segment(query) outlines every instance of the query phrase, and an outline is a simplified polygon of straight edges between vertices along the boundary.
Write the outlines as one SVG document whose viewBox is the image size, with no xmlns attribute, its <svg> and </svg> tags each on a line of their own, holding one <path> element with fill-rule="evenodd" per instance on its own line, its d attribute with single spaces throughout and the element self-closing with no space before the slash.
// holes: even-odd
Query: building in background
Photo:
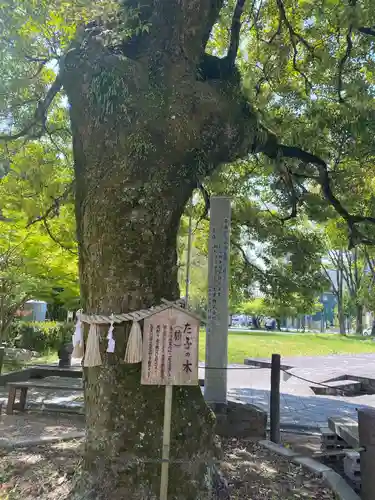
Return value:
<svg viewBox="0 0 375 500">
<path fill-rule="evenodd" d="M 30 300 L 25 303 L 23 310 L 24 312 L 22 320 L 26 321 L 46 321 L 47 303 L 44 301 Z"/>
</svg>

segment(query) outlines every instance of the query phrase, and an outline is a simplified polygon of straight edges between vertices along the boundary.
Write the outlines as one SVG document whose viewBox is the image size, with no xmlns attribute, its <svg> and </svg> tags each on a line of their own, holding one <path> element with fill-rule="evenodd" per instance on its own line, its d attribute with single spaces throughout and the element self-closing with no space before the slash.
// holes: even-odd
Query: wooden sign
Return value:
<svg viewBox="0 0 375 500">
<path fill-rule="evenodd" d="M 141 383 L 147 385 L 198 385 L 198 345 L 200 320 L 188 312 L 172 307 L 144 319 L 142 370 Z"/>
</svg>

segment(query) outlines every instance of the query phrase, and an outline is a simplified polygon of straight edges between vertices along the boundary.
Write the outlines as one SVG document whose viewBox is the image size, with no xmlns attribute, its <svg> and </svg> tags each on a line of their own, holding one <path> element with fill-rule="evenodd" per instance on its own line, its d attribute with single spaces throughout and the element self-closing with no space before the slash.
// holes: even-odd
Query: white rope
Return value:
<svg viewBox="0 0 375 500">
<path fill-rule="evenodd" d="M 120 323 L 128 321 L 140 321 L 154 314 L 165 310 L 172 306 L 179 308 L 183 308 L 185 304 L 184 299 L 180 299 L 174 302 L 170 302 L 164 299 L 163 300 L 161 305 L 148 309 L 144 309 L 128 313 L 105 315 L 90 315 L 83 313 L 77 313 L 77 317 L 79 320 L 88 324 L 103 324 Z"/>
</svg>

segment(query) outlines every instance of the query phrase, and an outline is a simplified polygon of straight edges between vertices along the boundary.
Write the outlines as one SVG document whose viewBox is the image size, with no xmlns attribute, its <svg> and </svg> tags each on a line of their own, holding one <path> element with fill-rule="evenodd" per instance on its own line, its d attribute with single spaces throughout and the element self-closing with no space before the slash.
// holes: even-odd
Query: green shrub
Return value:
<svg viewBox="0 0 375 500">
<path fill-rule="evenodd" d="M 44 352 L 50 350 L 58 350 L 62 343 L 70 342 L 74 327 L 73 323 L 47 322 L 34 322 L 14 321 L 10 329 L 8 337 L 8 345 L 14 347 Z"/>
</svg>

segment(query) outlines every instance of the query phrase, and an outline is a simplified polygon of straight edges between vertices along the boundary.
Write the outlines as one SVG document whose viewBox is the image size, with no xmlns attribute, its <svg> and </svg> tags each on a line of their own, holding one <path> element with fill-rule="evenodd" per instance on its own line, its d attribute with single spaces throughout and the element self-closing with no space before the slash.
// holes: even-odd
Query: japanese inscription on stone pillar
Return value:
<svg viewBox="0 0 375 500">
<path fill-rule="evenodd" d="M 198 385 L 198 344 L 200 320 L 184 311 L 172 307 L 164 311 L 155 314 L 145 319 L 143 333 L 143 355 L 141 383 L 147 385 Z"/>
<path fill-rule="evenodd" d="M 208 299 L 206 337 L 206 359 L 205 388 L 204 392 L 206 401 L 212 403 L 225 404 L 227 395 L 227 375 L 226 371 L 227 363 L 228 321 L 229 313 L 228 309 L 229 275 L 229 258 L 231 211 L 230 199 L 226 197 L 212 197 L 210 204 L 210 230 L 208 263 L 209 267 L 208 280 Z"/>
</svg>

